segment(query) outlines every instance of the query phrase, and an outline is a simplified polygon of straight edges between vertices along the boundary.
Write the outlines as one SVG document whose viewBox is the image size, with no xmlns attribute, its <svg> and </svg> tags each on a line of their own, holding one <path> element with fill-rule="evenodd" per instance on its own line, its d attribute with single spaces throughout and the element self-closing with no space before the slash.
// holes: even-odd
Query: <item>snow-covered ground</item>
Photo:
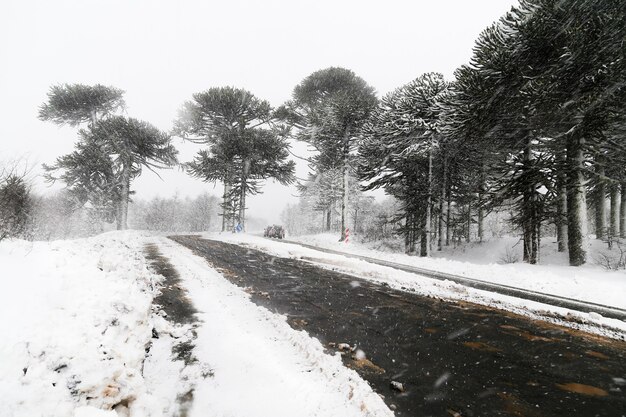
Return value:
<svg viewBox="0 0 626 417">
<path fill-rule="evenodd" d="M 132 233 L 110 233 L 93 238 L 68 241 L 42 242 L 0 241 L 0 268 L 2 275 L 2 301 L 0 305 L 0 416 L 96 416 L 95 409 L 108 409 L 127 400 L 140 397 L 144 385 L 141 371 L 146 345 L 150 338 L 151 326 L 150 322 L 153 281 L 139 252 L 143 235 Z"/>
<path fill-rule="evenodd" d="M 344 367 L 339 357 L 326 354 L 319 341 L 291 328 L 285 319 L 253 304 L 246 293 L 228 281 L 191 252 L 164 238 L 138 232 L 111 232 L 93 238 L 68 241 L 42 242 L 0 241 L 0 261 L 3 287 L 0 313 L 2 317 L 0 347 L 0 416 L 39 416 L 109 417 L 118 416 L 173 416 L 183 412 L 190 416 L 359 416 L 393 416 L 380 398 L 355 372 Z M 181 274 L 182 283 L 199 312 L 197 325 L 172 325 L 153 303 L 161 278 L 150 271 L 143 251 L 145 243 L 155 243 Z M 171 348 L 182 341 L 192 342 L 194 360 L 190 365 L 175 359 Z M 192 389 L 194 400 L 185 404 L 184 394 Z"/>
<path fill-rule="evenodd" d="M 608 271 L 592 261 L 602 252 L 610 253 L 602 241 L 591 241 L 590 254 L 591 262 L 581 267 L 568 267 L 566 253 L 556 251 L 555 245 L 551 242 L 545 242 L 542 246 L 542 259 L 540 265 L 530 265 L 522 262 L 522 246 L 516 238 L 507 238 L 495 239 L 482 243 L 465 244 L 456 248 L 449 247 L 440 252 L 434 251 L 431 258 L 412 256 L 401 253 L 377 250 L 354 241 L 348 243 L 338 242 L 337 234 L 321 234 L 288 238 L 307 244 L 407 265 L 438 271 L 534 291 L 626 309 L 626 271 Z M 503 263 L 506 257 L 519 260 L 514 263 Z"/>
<path fill-rule="evenodd" d="M 224 233 L 205 233 L 205 237 L 244 245 L 283 257 L 299 258 L 317 263 L 323 266 L 389 285 L 397 289 L 408 290 L 427 296 L 455 300 L 464 300 L 503 309 L 535 318 L 557 323 L 591 332 L 622 339 L 626 338 L 626 321 L 606 318 L 597 313 L 584 313 L 508 296 L 470 288 L 450 281 L 442 281 L 340 255 L 330 254 L 275 240 L 266 239 L 256 235 Z M 338 243 L 335 236 L 302 236 L 299 240 L 304 243 L 419 267 L 431 269 L 503 284 L 622 308 L 626 307 L 624 296 L 626 292 L 626 274 L 622 272 L 609 272 L 597 266 L 586 266 L 578 268 L 561 265 L 539 265 L 476 263 L 439 258 L 427 259 L 373 250 L 354 243 Z M 476 259 L 485 259 L 477 254 Z M 483 247 L 476 251 L 485 251 Z M 468 259 L 473 259 L 472 255 L 468 255 Z"/>
</svg>

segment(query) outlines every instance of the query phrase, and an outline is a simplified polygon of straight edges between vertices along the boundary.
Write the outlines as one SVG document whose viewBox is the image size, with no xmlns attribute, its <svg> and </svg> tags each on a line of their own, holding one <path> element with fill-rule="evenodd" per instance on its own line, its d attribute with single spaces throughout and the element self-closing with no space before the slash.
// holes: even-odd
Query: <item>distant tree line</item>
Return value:
<svg viewBox="0 0 626 417">
<path fill-rule="evenodd" d="M 134 228 L 138 229 L 168 232 L 198 232 L 214 230 L 218 230 L 219 224 L 219 199 L 208 193 L 203 193 L 194 198 L 181 198 L 177 196 L 166 198 L 156 197 L 150 200 L 138 200 L 133 202 L 129 209 L 129 219 Z"/>
</svg>

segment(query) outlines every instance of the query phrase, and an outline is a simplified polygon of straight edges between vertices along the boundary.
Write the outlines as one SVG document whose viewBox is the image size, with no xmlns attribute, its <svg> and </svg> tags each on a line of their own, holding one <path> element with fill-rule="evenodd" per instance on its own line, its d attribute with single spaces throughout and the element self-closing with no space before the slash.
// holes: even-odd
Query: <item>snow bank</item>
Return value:
<svg viewBox="0 0 626 417">
<path fill-rule="evenodd" d="M 456 248 L 448 247 L 442 252 L 433 251 L 433 258 L 424 258 L 398 253 L 385 252 L 368 248 L 366 245 L 353 241 L 347 244 L 339 242 L 336 234 L 322 234 L 289 238 L 292 240 L 321 247 L 398 263 L 462 276 L 539 292 L 626 309 L 626 271 L 608 271 L 593 263 L 594 257 L 608 250 L 603 242 L 592 240 L 590 250 L 590 263 L 580 267 L 568 267 L 566 253 L 556 251 L 555 243 L 545 240 L 542 246 L 542 259 L 540 265 L 531 265 L 520 262 L 504 264 L 502 258 L 507 257 L 507 251 L 513 258 L 522 259 L 521 246 L 516 238 L 495 239 L 482 243 L 465 244 Z"/>
<path fill-rule="evenodd" d="M 69 416 L 84 417 L 117 415 L 109 409 L 116 405 L 125 406 L 144 394 L 141 371 L 146 345 L 151 335 L 150 318 L 153 284 L 140 253 L 144 236 L 138 233 L 111 232 L 93 238 L 68 241 L 42 242 L 0 241 L 0 267 L 3 287 L 0 313 L 3 318 L 0 324 L 0 415 L 15 416 Z"/>
</svg>

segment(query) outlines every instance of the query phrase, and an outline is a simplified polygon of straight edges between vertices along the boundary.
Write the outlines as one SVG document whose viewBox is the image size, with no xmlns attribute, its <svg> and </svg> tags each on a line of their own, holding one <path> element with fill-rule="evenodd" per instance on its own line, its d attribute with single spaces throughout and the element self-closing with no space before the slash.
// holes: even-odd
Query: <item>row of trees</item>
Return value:
<svg viewBox="0 0 626 417">
<path fill-rule="evenodd" d="M 538 262 L 542 226 L 546 223 L 555 223 L 560 250 L 568 249 L 571 265 L 586 263 L 587 208 L 586 195 L 594 196 L 596 203 L 596 235 L 601 239 L 605 234 L 607 186 L 611 187 L 612 233 L 616 237 L 620 232 L 618 214 L 620 207 L 619 189 L 624 185 L 624 145 L 619 130 L 623 132 L 626 72 L 623 43 L 626 36 L 626 12 L 623 1 L 592 0 L 564 2 L 548 0 L 522 0 L 520 5 L 483 32 L 477 41 L 471 63 L 458 69 L 449 100 L 441 100 L 442 115 L 439 130 L 447 140 L 440 158 L 455 163 L 452 173 L 471 180 L 470 191 L 476 196 L 466 204 L 474 204 L 478 210 L 489 210 L 507 204 L 514 207 L 513 223 L 522 231 L 525 261 Z M 626 205 L 622 205 L 622 237 L 626 232 Z"/>
<path fill-rule="evenodd" d="M 87 237 L 103 231 L 102 220 L 94 217 L 89 206 L 77 207 L 73 191 L 65 189 L 43 195 L 39 195 L 30 189 L 27 177 L 23 177 L 21 170 L 19 175 L 13 175 L 5 182 L 0 176 L 0 241 L 6 238 L 18 238 L 30 240 L 48 240 Z M 200 232 L 210 230 L 217 230 L 220 222 L 219 215 L 219 199 L 208 193 L 203 193 L 193 198 L 181 198 L 177 196 L 166 198 L 156 197 L 151 200 L 136 199 L 129 204 L 128 214 L 129 222 L 137 229 L 165 232 Z M 104 225 L 107 232 L 115 225 Z"/>
<path fill-rule="evenodd" d="M 535 263 L 539 261 L 541 237 L 551 223 L 556 228 L 559 250 L 568 252 L 571 265 L 586 263 L 587 195 L 593 198 L 595 209 L 595 230 L 598 238 L 626 236 L 626 147 L 623 141 L 625 131 L 626 75 L 624 52 L 626 33 L 626 9 L 622 0 L 524 0 L 480 35 L 470 63 L 456 70 L 454 82 L 446 82 L 441 74 L 428 73 L 386 95 L 378 103 L 371 88 L 351 71 L 335 67 L 314 73 L 294 89 L 293 100 L 280 109 L 285 124 L 296 129 L 294 136 L 311 144 L 319 152 L 310 160 L 311 178 L 302 185 L 304 199 L 324 188 L 316 202 L 318 210 L 330 210 L 337 200 L 336 171 L 343 171 L 341 193 L 344 219 L 350 175 L 356 176 L 365 189 L 382 188 L 400 202 L 406 249 L 427 256 L 435 239 L 439 250 L 454 237 L 470 238 L 470 230 L 475 224 L 479 241 L 484 237 L 484 219 L 489 211 L 505 209 L 512 211 L 511 222 L 521 232 L 525 262 Z M 609 227 L 605 225 L 608 198 L 610 204 Z M 342 240 L 345 235 L 345 224 L 342 220 Z"/>
<path fill-rule="evenodd" d="M 123 91 L 112 87 L 97 85 L 66 84 L 52 87 L 48 95 L 48 101 L 41 106 L 39 114 L 40 119 L 58 124 L 79 127 L 79 138 L 72 153 L 59 157 L 53 165 L 44 165 L 48 181 L 63 181 L 74 200 L 76 208 L 86 207 L 92 217 L 100 222 L 102 229 L 105 222 L 115 221 L 118 229 L 126 229 L 128 225 L 128 205 L 132 194 L 131 181 L 139 176 L 144 167 L 152 170 L 171 167 L 177 164 L 177 152 L 171 142 L 171 135 L 160 131 L 148 123 L 119 115 L 124 109 Z M 221 182 L 224 186 L 222 209 L 222 230 L 231 229 L 237 222 L 245 228 L 246 196 L 259 193 L 264 180 L 271 178 L 283 184 L 291 184 L 294 180 L 295 163 L 288 160 L 288 147 L 282 126 L 277 125 L 273 110 L 267 101 L 261 100 L 246 90 L 228 87 L 210 89 L 194 95 L 192 100 L 185 103 L 171 133 L 206 146 L 192 161 L 181 165 L 191 174 L 207 182 Z"/>
<path fill-rule="evenodd" d="M 361 192 L 349 193 L 349 209 L 347 213 L 347 224 L 351 234 L 364 242 L 377 242 L 382 244 L 397 243 L 396 235 L 400 232 L 403 226 L 401 219 L 397 214 L 400 209 L 398 202 L 392 197 L 387 198 L 380 202 L 376 201 L 373 196 L 366 195 Z M 318 233 L 323 230 L 332 233 L 341 233 L 341 204 L 336 204 L 330 208 L 330 216 L 328 216 L 328 207 L 321 208 L 317 203 L 319 195 L 307 192 L 296 204 L 287 205 L 281 213 L 281 221 L 292 236 Z"/>
</svg>

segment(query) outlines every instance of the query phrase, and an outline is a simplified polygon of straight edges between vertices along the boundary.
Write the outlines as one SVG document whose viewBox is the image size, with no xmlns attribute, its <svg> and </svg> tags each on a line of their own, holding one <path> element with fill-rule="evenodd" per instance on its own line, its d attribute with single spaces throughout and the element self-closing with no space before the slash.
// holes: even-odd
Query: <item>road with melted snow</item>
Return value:
<svg viewBox="0 0 626 417">
<path fill-rule="evenodd" d="M 254 302 L 287 317 L 292 327 L 305 330 L 333 351 L 347 344 L 366 353 L 364 358 L 345 348 L 343 363 L 359 372 L 385 400 L 398 416 L 506 416 L 551 416 L 570 415 L 593 416 L 626 416 L 626 343 L 590 335 L 475 304 L 437 300 L 393 289 L 293 259 L 281 258 L 236 245 L 203 239 L 196 236 L 174 236 L 173 240 L 191 249 L 239 286 L 248 287 Z M 391 381 L 403 384 L 401 392 L 391 387 Z"/>
</svg>

